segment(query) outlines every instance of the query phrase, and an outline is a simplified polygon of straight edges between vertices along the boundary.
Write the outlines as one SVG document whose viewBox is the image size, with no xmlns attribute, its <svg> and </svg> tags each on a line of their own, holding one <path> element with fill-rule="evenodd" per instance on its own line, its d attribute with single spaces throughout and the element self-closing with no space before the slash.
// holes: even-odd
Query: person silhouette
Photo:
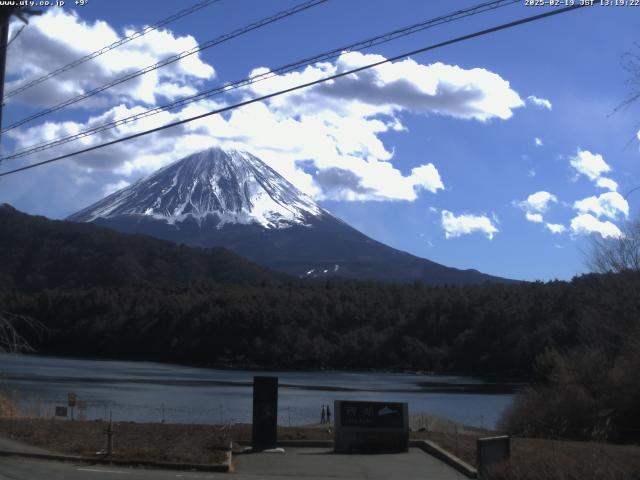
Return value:
<svg viewBox="0 0 640 480">
<path fill-rule="evenodd" d="M 331 412 L 330 407 L 327 403 L 326 410 L 326 423 L 331 424 Z"/>
<path fill-rule="evenodd" d="M 323 403 L 321 411 L 321 422 L 319 423 L 324 424 L 326 421 L 326 413 L 325 406 Z"/>
</svg>

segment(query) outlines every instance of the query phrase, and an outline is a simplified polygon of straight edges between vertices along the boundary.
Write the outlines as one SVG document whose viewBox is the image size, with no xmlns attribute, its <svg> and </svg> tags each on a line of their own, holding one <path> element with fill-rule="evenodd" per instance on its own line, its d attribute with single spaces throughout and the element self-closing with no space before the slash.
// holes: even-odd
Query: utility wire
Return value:
<svg viewBox="0 0 640 480">
<path fill-rule="evenodd" d="M 140 37 L 152 31 L 160 28 L 172 22 L 222 0 L 204 0 L 186 9 L 180 11 L 141 30 L 135 32 L 121 39 L 84 56 L 72 62 L 27 83 L 5 94 L 3 101 L 7 99 L 60 74 L 72 69 L 84 63 Z"/>
<path fill-rule="evenodd" d="M 242 28 L 238 29 L 175 55 L 169 57 L 156 63 L 116 79 L 108 83 L 46 109 L 24 118 L 2 129 L 0 133 L 4 133 L 20 126 L 33 120 L 62 109 L 118 85 L 130 80 L 178 61 L 184 58 L 204 50 L 220 44 L 247 33 L 285 18 L 291 16 L 328 1 L 329 0 L 309 0 L 305 2 L 271 16 L 250 24 Z"/>
<path fill-rule="evenodd" d="M 630 190 L 624 195 L 624 199 L 628 199 L 628 198 L 631 194 L 632 193 L 638 190 L 640 190 L 640 186 L 636 186 L 638 187 L 635 187 Z"/>
<path fill-rule="evenodd" d="M 26 26 L 24 23 L 18 30 L 15 34 L 9 41 L 7 44 L 6 48 L 8 49 L 9 47 L 16 39 L 24 29 Z"/>
<path fill-rule="evenodd" d="M 187 123 L 272 98 L 360 72 L 415 55 L 489 34 L 564 13 L 591 5 L 585 4 L 569 6 L 553 10 L 496 26 L 408 52 L 403 53 L 387 59 L 375 62 L 353 69 L 305 83 L 228 106 L 151 129 L 63 155 L 5 172 L 0 173 L 0 177 L 16 173 L 99 149 Z"/>
<path fill-rule="evenodd" d="M 359 42 L 344 46 L 259 74 L 224 85 L 215 87 L 181 99 L 126 117 L 89 128 L 80 132 L 26 147 L 7 156 L 0 158 L 0 162 L 6 160 L 19 158 L 39 152 L 89 136 L 166 111 L 182 107 L 194 102 L 275 77 L 321 61 L 326 61 L 337 57 L 346 51 L 358 51 L 395 40 L 423 30 L 488 11 L 518 3 L 521 0 L 494 0 L 477 5 L 473 7 L 457 11 L 373 37 Z"/>
</svg>

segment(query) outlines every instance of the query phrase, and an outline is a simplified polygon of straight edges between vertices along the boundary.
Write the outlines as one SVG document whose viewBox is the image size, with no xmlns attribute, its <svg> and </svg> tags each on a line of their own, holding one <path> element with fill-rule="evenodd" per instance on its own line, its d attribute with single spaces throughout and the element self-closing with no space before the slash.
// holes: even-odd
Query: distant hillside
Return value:
<svg viewBox="0 0 640 480">
<path fill-rule="evenodd" d="M 4 203 L 0 208 L 0 289 L 16 288 L 30 290 L 59 287 L 70 288 L 81 288 L 97 286 L 121 286 L 143 284 L 169 285 L 200 280 L 208 280 L 220 283 L 241 283 L 256 284 L 277 282 L 285 277 L 252 263 L 223 248 L 204 249 L 182 246 L 169 242 L 141 235 L 127 235 L 94 225 L 52 220 L 22 213 Z"/>
</svg>

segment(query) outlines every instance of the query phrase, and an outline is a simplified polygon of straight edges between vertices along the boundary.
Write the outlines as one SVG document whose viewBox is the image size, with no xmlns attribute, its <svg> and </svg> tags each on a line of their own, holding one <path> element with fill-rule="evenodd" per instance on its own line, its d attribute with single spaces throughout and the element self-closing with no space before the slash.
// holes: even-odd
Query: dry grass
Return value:
<svg viewBox="0 0 640 480">
<path fill-rule="evenodd" d="M 591 442 L 560 441 L 541 439 L 523 439 L 515 438 L 512 443 L 512 457 L 510 462 L 494 474 L 494 479 L 499 480 L 536 480 L 540 479 L 551 480 L 640 480 L 640 446 L 632 445 L 615 445 Z"/>
<path fill-rule="evenodd" d="M 11 415 L 11 412 L 14 410 L 12 405 L 7 398 L 0 394 L 0 416 L 9 415 Z"/>
<path fill-rule="evenodd" d="M 237 424 L 230 427 L 215 425 L 202 425 L 159 423 L 114 422 L 114 457 L 173 462 L 198 463 L 218 463 L 224 459 L 224 449 L 228 448 L 231 441 L 249 444 L 251 440 L 251 425 Z M 51 418 L 9 417 L 0 417 L 0 435 L 34 446 L 47 449 L 55 452 L 86 456 L 96 456 L 97 452 L 106 449 L 106 434 L 107 423 L 101 420 L 91 421 L 73 421 Z M 332 432 L 326 428 L 278 427 L 278 438 L 282 440 L 333 440 Z"/>
<path fill-rule="evenodd" d="M 218 463 L 224 459 L 223 449 L 228 446 L 228 437 L 219 427 L 202 425 L 160 424 L 150 424 L 126 422 L 114 423 L 114 457 L 173 462 L 200 463 Z M 0 431 L 9 438 L 56 452 L 95 457 L 97 452 L 106 448 L 106 439 L 105 430 L 108 422 L 94 421 L 89 422 L 31 418 L 0 418 Z"/>
<path fill-rule="evenodd" d="M 496 479 L 507 480 L 640 480 L 640 445 L 616 445 L 592 442 L 583 442 L 525 438 L 512 438 L 511 447 L 511 461 L 495 475 Z M 412 435 L 418 438 L 425 438 L 433 441 L 471 465 L 477 467 L 477 439 L 492 433 L 461 435 L 456 436 L 450 434 L 430 432 L 419 432 Z"/>
</svg>

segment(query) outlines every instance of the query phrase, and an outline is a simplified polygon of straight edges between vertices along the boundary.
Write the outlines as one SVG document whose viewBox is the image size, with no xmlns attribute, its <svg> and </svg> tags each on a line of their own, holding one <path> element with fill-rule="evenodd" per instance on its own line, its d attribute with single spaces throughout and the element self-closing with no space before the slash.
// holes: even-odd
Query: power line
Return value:
<svg viewBox="0 0 640 480">
<path fill-rule="evenodd" d="M 208 112 L 124 137 L 63 155 L 5 172 L 0 173 L 0 177 L 16 173 L 99 149 L 187 123 L 272 98 L 350 75 L 419 54 L 432 50 L 521 25 L 592 5 L 585 3 L 585 4 L 569 6 L 546 12 L 496 26 L 408 52 L 397 55 L 393 57 L 375 62 L 353 69 L 285 89 Z"/>
<path fill-rule="evenodd" d="M 1 134 L 20 126 L 33 120 L 62 109 L 125 82 L 178 61 L 184 58 L 232 39 L 252 31 L 303 11 L 328 1 L 329 0 L 308 0 L 308 1 L 291 8 L 238 29 L 175 55 L 169 57 L 154 64 L 121 77 L 101 86 L 51 107 L 24 118 L 8 126 L 0 131 Z"/>
<path fill-rule="evenodd" d="M 633 188 L 626 193 L 623 198 L 626 200 L 631 194 L 632 193 L 638 190 L 640 190 L 640 186 L 638 186 Z"/>
<path fill-rule="evenodd" d="M 23 24 L 18 30 L 13 37 L 9 40 L 7 44 L 7 49 L 12 44 L 24 29 L 26 26 L 26 24 Z"/>
<path fill-rule="evenodd" d="M 249 85 L 322 61 L 326 61 L 337 57 L 346 51 L 358 51 L 395 40 L 423 30 L 488 11 L 518 3 L 521 0 L 495 0 L 427 20 L 361 41 L 344 46 L 259 74 L 224 85 L 215 87 L 164 105 L 159 106 L 133 115 L 92 127 L 83 131 L 38 144 L 32 145 L 7 156 L 0 158 L 0 161 L 19 158 L 39 152 L 83 138 L 169 110 L 185 106 L 191 103 Z"/>
<path fill-rule="evenodd" d="M 172 22 L 222 0 L 204 0 L 186 9 L 180 11 L 150 26 L 148 26 L 102 48 L 86 55 L 72 62 L 27 83 L 5 94 L 3 101 L 7 99 L 60 74 L 72 69 L 84 63 L 140 37 L 152 31 L 160 28 Z"/>
<path fill-rule="evenodd" d="M 222 93 L 255 83 L 315 63 L 332 59 L 347 51 L 360 50 L 391 41 L 428 28 L 457 20 L 463 17 L 470 16 L 490 10 L 520 2 L 520 0 L 494 0 L 467 9 L 461 10 L 425 21 L 349 45 L 345 46 L 271 70 L 267 72 L 224 85 L 215 87 L 185 98 L 114 121 L 110 122 L 61 138 L 31 146 L 0 159 L 0 161 L 18 158 L 52 148 L 85 137 L 168 110 L 174 109 Z"/>
</svg>

